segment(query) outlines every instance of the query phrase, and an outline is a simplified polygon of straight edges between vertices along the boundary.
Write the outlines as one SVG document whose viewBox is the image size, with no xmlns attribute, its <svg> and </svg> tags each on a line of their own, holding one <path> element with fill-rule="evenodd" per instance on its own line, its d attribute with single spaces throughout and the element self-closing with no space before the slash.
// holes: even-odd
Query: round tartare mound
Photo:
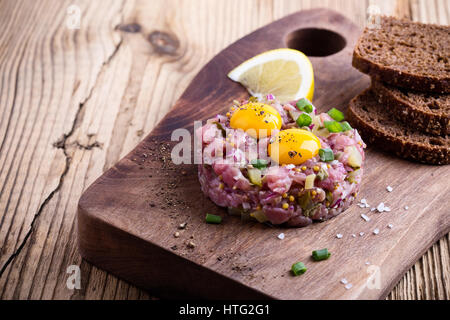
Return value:
<svg viewBox="0 0 450 320">
<path fill-rule="evenodd" d="M 235 102 L 226 115 L 217 115 L 196 131 L 196 135 L 202 142 L 202 163 L 198 167 L 198 175 L 203 193 L 219 206 L 228 208 L 231 213 L 277 225 L 283 224 L 292 227 L 304 227 L 316 221 L 324 221 L 341 213 L 352 204 L 358 192 L 363 172 L 364 151 L 365 145 L 357 131 L 347 124 L 341 132 L 330 132 L 325 123 L 336 122 L 328 113 L 317 114 L 317 109 L 301 111 L 295 106 L 296 102 L 281 104 L 268 97 L 262 102 L 276 109 L 281 117 L 282 123 L 280 130 L 274 129 L 266 136 L 258 138 L 240 129 L 234 129 L 230 124 L 234 114 L 250 101 Z M 322 152 L 299 164 L 280 164 L 272 161 L 267 151 L 267 145 L 271 144 L 278 133 L 291 128 L 299 128 L 313 133 L 320 141 L 320 148 L 328 153 L 326 157 Z M 313 121 L 307 126 L 300 128 L 297 120 L 305 112 Z"/>
</svg>

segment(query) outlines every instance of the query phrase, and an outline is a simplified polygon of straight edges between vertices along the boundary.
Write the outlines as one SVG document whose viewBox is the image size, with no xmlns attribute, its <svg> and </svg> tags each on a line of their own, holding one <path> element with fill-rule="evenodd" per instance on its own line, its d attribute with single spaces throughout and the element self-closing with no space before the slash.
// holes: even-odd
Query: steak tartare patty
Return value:
<svg viewBox="0 0 450 320">
<path fill-rule="evenodd" d="M 365 145 L 357 131 L 330 112 L 319 114 L 310 103 L 309 108 L 302 108 L 302 104 L 295 103 L 280 104 L 269 95 L 264 101 L 264 105 L 273 107 L 278 112 L 282 122 L 280 129 L 270 130 L 269 134 L 256 136 L 232 127 L 236 112 L 244 110 L 252 101 L 236 102 L 226 115 L 217 115 L 196 131 L 196 135 L 202 142 L 202 155 L 203 163 L 198 166 L 198 175 L 202 190 L 217 206 L 228 207 L 230 212 L 253 218 L 261 222 L 269 222 L 275 225 L 283 224 L 294 227 L 304 227 L 315 221 L 322 221 L 332 218 L 347 209 L 353 202 L 359 189 L 363 170 L 364 151 Z M 272 144 L 279 133 L 292 128 L 301 129 L 296 131 L 307 133 L 320 143 L 319 153 L 298 164 L 283 164 L 273 161 L 268 153 L 268 146 Z M 296 157 L 297 152 L 289 151 L 289 157 Z"/>
</svg>

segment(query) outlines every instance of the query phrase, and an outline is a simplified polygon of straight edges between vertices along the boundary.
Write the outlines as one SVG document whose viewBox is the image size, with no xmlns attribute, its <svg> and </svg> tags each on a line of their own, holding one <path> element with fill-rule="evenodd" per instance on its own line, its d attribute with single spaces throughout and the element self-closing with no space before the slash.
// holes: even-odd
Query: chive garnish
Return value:
<svg viewBox="0 0 450 320">
<path fill-rule="evenodd" d="M 255 159 L 251 161 L 251 163 L 254 168 L 261 169 L 266 168 L 268 164 L 268 161 L 263 159 Z"/>
<path fill-rule="evenodd" d="M 308 114 L 304 113 L 297 118 L 296 122 L 299 127 L 303 127 L 308 126 L 312 123 L 312 119 Z"/>
<path fill-rule="evenodd" d="M 222 125 L 221 123 L 217 122 L 213 122 L 221 132 L 224 139 L 226 136 L 226 131 Z"/>
<path fill-rule="evenodd" d="M 206 214 L 206 222 L 212 224 L 219 224 L 223 221 L 222 220 L 221 216 L 210 214 Z"/>
<path fill-rule="evenodd" d="M 298 262 L 294 264 L 293 263 L 291 270 L 294 276 L 297 276 L 306 272 L 307 268 L 305 266 L 302 262 Z"/>
<path fill-rule="evenodd" d="M 303 98 L 298 101 L 297 101 L 296 105 L 298 109 L 307 113 L 311 113 L 313 111 L 313 107 L 310 101 L 309 101 L 305 98 Z"/>
<path fill-rule="evenodd" d="M 333 161 L 334 159 L 334 154 L 332 150 L 328 148 L 326 149 L 321 149 L 323 148 L 319 149 L 319 156 L 321 160 L 326 162 Z"/>
<path fill-rule="evenodd" d="M 342 126 L 339 122 L 335 121 L 324 121 L 324 124 L 326 128 L 331 133 L 338 133 L 343 131 L 343 127 Z"/>
<path fill-rule="evenodd" d="M 337 109 L 335 108 L 333 108 L 328 111 L 328 115 L 330 115 L 330 117 L 339 122 L 344 120 L 344 118 L 345 118 L 343 113 Z"/>
<path fill-rule="evenodd" d="M 327 248 L 319 250 L 316 250 L 312 252 L 312 256 L 315 261 L 319 261 L 328 259 L 331 255 L 331 253 L 329 253 Z"/>
<path fill-rule="evenodd" d="M 342 126 L 344 132 L 348 131 L 353 129 L 347 121 L 343 121 L 345 122 L 341 122 L 341 126 Z"/>
</svg>

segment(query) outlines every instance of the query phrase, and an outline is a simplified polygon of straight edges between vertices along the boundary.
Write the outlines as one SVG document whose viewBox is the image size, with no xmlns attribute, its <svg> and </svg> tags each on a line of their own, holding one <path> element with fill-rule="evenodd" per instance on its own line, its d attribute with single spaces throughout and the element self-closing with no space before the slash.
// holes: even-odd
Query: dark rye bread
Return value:
<svg viewBox="0 0 450 320">
<path fill-rule="evenodd" d="M 450 26 L 442 26 L 412 22 L 405 20 L 381 16 L 380 21 L 380 27 L 366 28 L 357 43 L 353 55 L 353 66 L 362 72 L 368 74 L 373 78 L 387 83 L 396 86 L 411 90 L 440 93 L 450 93 Z"/>
<path fill-rule="evenodd" d="M 436 135 L 450 135 L 450 130 L 449 124 L 450 120 L 450 94 L 434 94 L 422 93 L 415 91 L 407 91 L 403 89 L 395 87 L 373 80 L 372 83 L 372 91 L 376 94 L 379 104 L 384 106 L 384 108 L 389 114 L 409 127 L 416 130 Z"/>
<path fill-rule="evenodd" d="M 348 117 L 351 124 L 357 128 L 361 134 L 364 140 L 377 146 L 381 150 L 390 152 L 404 158 L 424 163 L 440 165 L 449 164 L 450 160 L 450 148 L 448 136 L 433 136 L 415 131 L 403 126 L 401 123 L 391 118 L 387 112 L 378 103 L 375 96 L 369 88 L 351 101 L 348 110 Z"/>
</svg>

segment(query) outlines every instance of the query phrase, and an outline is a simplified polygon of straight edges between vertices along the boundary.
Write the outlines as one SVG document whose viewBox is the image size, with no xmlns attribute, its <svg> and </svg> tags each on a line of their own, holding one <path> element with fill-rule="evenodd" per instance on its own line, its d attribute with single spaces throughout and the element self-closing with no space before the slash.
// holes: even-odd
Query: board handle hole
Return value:
<svg viewBox="0 0 450 320">
<path fill-rule="evenodd" d="M 304 28 L 291 32 L 286 39 L 286 43 L 289 48 L 298 50 L 304 53 L 305 55 L 315 57 L 325 57 L 336 53 L 344 49 L 346 45 L 346 41 L 344 37 L 333 31 L 325 29 L 311 28 Z"/>
</svg>

